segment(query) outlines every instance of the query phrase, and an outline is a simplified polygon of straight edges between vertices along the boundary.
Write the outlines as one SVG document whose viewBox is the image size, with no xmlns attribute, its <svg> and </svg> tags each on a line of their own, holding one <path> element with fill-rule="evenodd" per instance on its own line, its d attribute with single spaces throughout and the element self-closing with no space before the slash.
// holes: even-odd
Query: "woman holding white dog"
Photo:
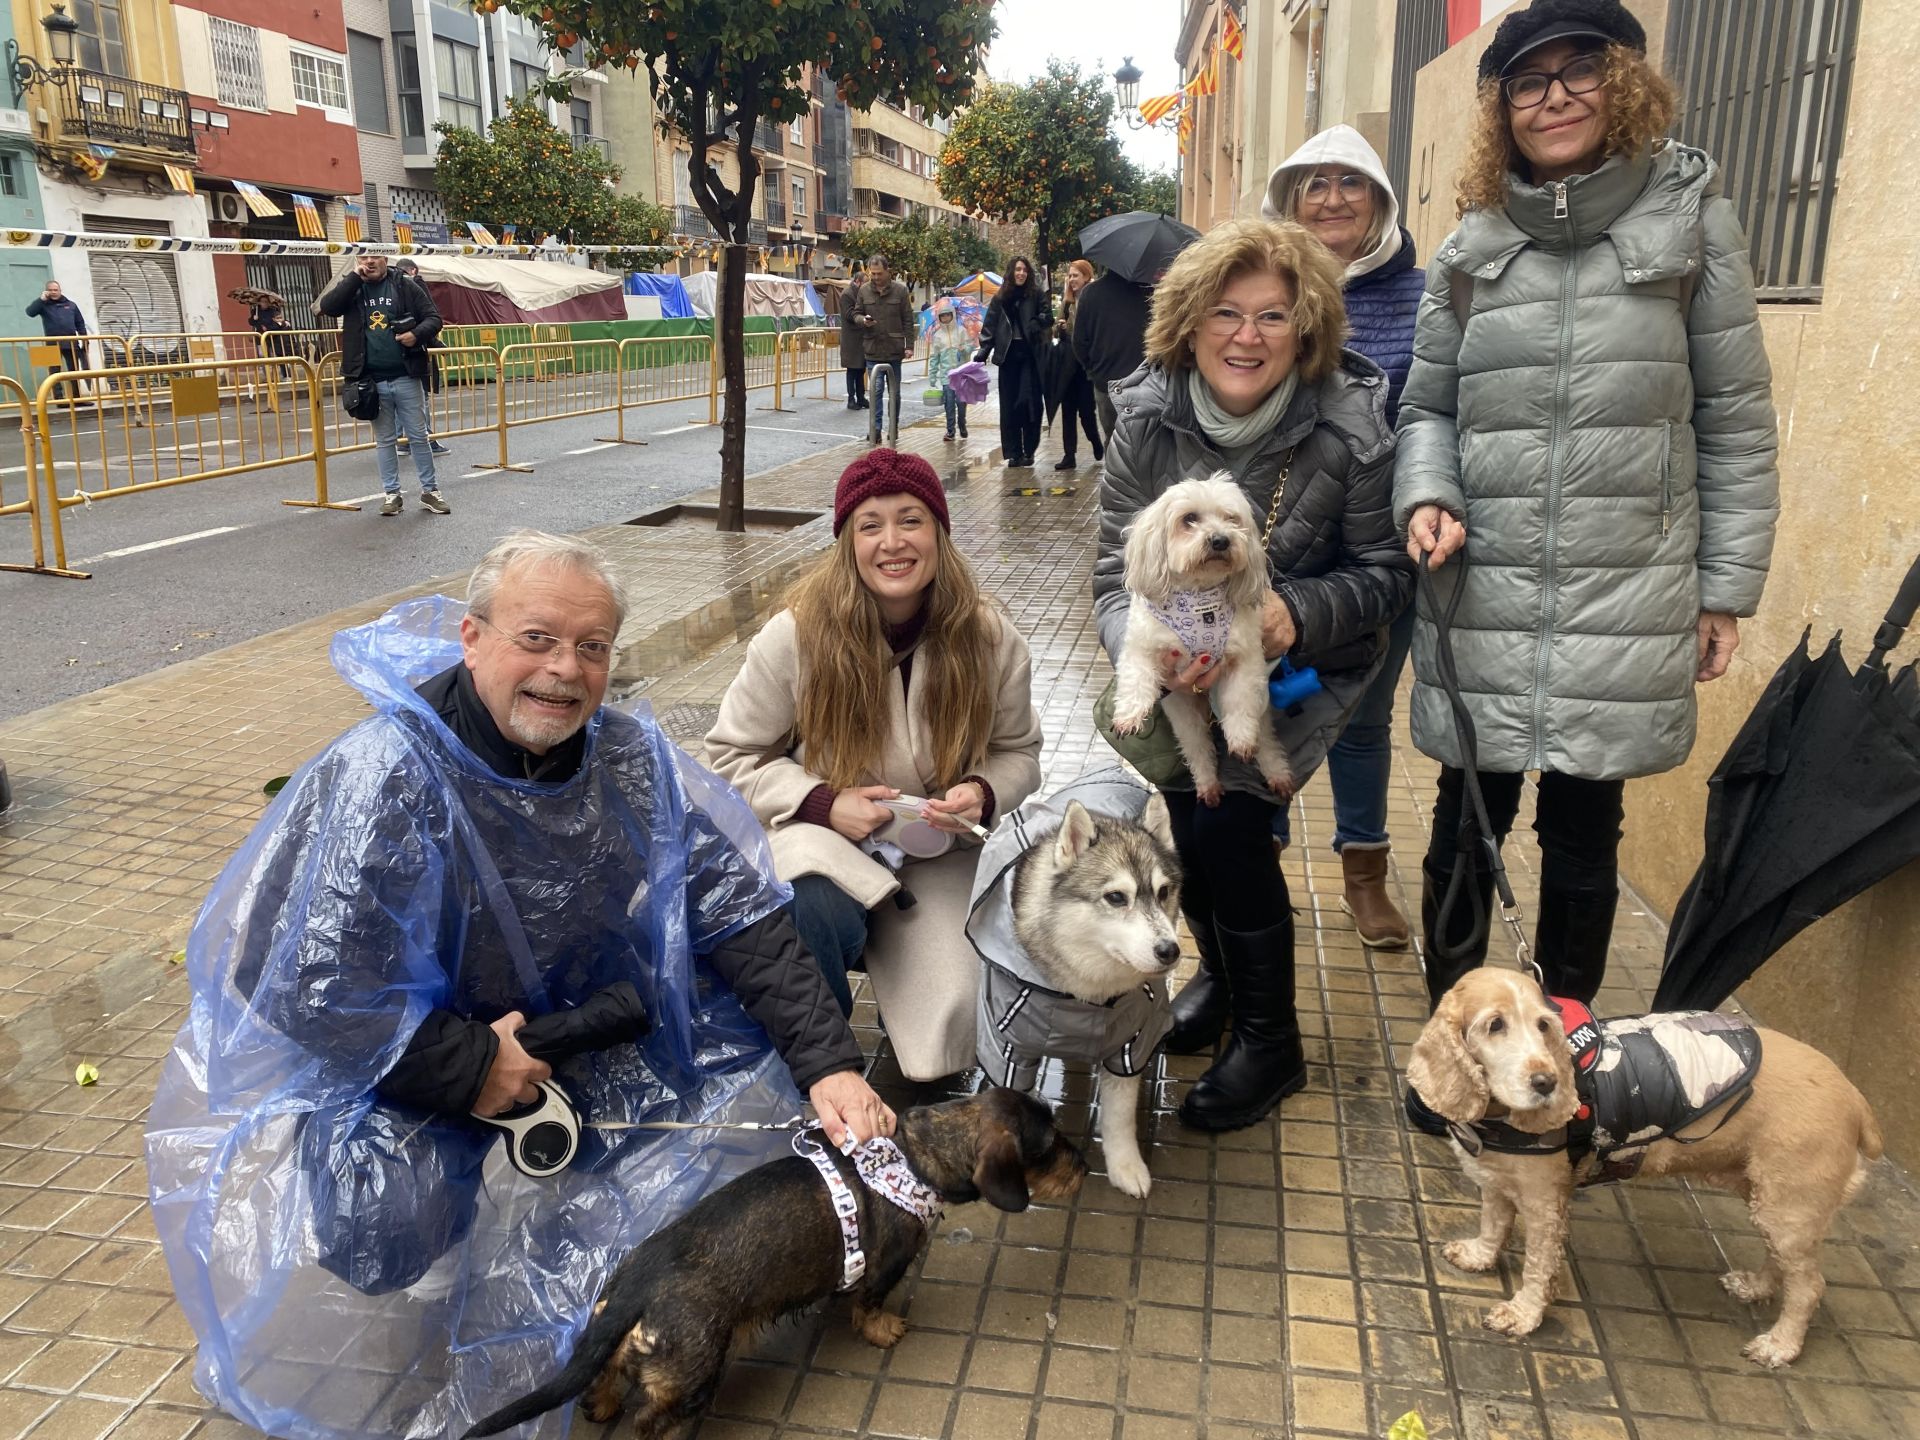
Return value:
<svg viewBox="0 0 1920 1440">
<path fill-rule="evenodd" d="M 1477 731 L 1477 771 L 1497 843 L 1514 821 L 1526 772 L 1539 772 L 1535 828 L 1541 847 L 1536 953 L 1548 993 L 1591 1003 L 1604 977 L 1615 908 L 1625 780 L 1681 765 L 1695 741 L 1695 687 L 1722 675 L 1764 587 L 1778 510 L 1775 418 L 1746 241 L 1709 156 L 1664 138 L 1676 108 L 1672 87 L 1648 64 L 1643 26 L 1616 0 L 1539 0 L 1503 20 L 1481 61 L 1478 125 L 1458 191 L 1462 219 L 1430 267 L 1402 409 L 1394 507 L 1412 555 L 1430 557 L 1438 597 L 1459 604 L 1451 622 L 1461 690 Z M 1493 881 L 1483 854 L 1458 874 L 1473 835 L 1455 723 L 1436 678 L 1435 612 L 1423 595 L 1414 642 L 1413 740 L 1443 766 L 1425 870 L 1423 918 L 1431 1000 L 1484 959 Z M 1437 1134 L 1436 1122 L 1409 1092 L 1409 1117 Z"/>
<path fill-rule="evenodd" d="M 706 762 L 740 790 L 769 835 L 778 875 L 793 886 L 795 924 L 846 1011 L 852 1007 L 846 972 L 863 960 L 900 1069 L 910 1080 L 936 1080 L 974 1063 L 979 962 L 963 932 L 981 832 L 1037 789 L 1042 734 L 1031 696 L 1029 651 L 1022 637 L 981 591 L 952 539 L 946 497 L 937 474 L 925 458 L 882 448 L 856 459 L 839 480 L 834 505 L 835 546 L 793 588 L 789 608 L 774 616 L 752 642 L 706 742 Z"/>
<path fill-rule="evenodd" d="M 1218 226 L 1181 254 L 1156 288 L 1143 368 L 1112 389 L 1118 417 L 1106 460 L 1093 588 L 1101 642 L 1121 665 L 1135 599 L 1125 585 L 1127 532 L 1162 494 L 1179 483 L 1228 472 L 1254 527 L 1245 547 L 1262 580 L 1259 647 L 1267 664 L 1287 660 L 1317 669 L 1321 689 L 1287 710 L 1260 714 L 1284 752 L 1291 783 L 1274 788 L 1254 760 L 1237 758 L 1218 738 L 1219 793 L 1204 804 L 1191 779 L 1166 788 L 1175 838 L 1186 871 L 1181 903 L 1202 955 L 1202 968 L 1175 1003 L 1185 1021 L 1228 1009 L 1234 1026 L 1227 1048 L 1182 1102 L 1181 1119 L 1198 1128 L 1220 1130 L 1253 1124 L 1306 1082 L 1305 1061 L 1294 1004 L 1294 927 L 1288 893 L 1270 839 L 1273 810 L 1316 769 L 1381 662 L 1387 627 L 1408 602 L 1413 576 L 1389 515 L 1394 440 L 1384 421 L 1385 377 L 1371 361 L 1344 349 L 1343 266 L 1300 225 L 1239 220 Z M 1160 683 L 1169 693 L 1204 695 L 1233 676 L 1225 657 L 1203 648 L 1199 655 L 1174 647 L 1160 660 Z M 1177 568 L 1191 547 L 1189 516 L 1162 509 L 1152 523 L 1164 524 L 1162 564 Z M 1239 545 L 1222 521 L 1223 552 Z"/>
</svg>

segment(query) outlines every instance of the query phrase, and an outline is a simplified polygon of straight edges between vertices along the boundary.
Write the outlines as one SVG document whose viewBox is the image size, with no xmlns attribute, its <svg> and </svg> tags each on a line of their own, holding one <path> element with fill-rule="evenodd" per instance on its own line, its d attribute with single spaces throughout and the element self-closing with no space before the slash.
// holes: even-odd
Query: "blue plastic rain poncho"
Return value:
<svg viewBox="0 0 1920 1440">
<path fill-rule="evenodd" d="M 561 785 L 503 780 L 464 748 L 411 687 L 458 661 L 459 603 L 434 596 L 335 637 L 334 664 L 377 710 L 296 774 L 216 882 L 187 945 L 194 1000 L 151 1107 L 147 1146 L 153 1212 L 180 1301 L 200 1338 L 196 1381 L 212 1399 L 249 1424 L 283 1437 L 449 1436 L 558 1369 L 617 1257 L 711 1190 L 768 1157 L 782 1141 L 727 1132 L 586 1131 L 575 1165 L 551 1180 L 531 1180 L 506 1165 L 498 1133 L 473 1121 L 387 1107 L 372 1092 L 432 1008 L 483 1019 L 574 1006 L 621 979 L 637 985 L 655 1025 L 643 1042 L 566 1060 L 555 1071 L 588 1120 L 786 1120 L 801 1100 L 763 1032 L 696 956 L 788 901 L 757 824 L 735 792 L 668 743 L 645 710 L 596 714 L 580 773 Z M 525 1433 L 564 1434 L 570 1408 Z"/>
</svg>

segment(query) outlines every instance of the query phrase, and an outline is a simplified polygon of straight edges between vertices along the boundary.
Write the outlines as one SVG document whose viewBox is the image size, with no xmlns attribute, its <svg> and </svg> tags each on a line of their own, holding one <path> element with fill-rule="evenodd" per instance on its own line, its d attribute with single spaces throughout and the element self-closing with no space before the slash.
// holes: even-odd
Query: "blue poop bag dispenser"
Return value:
<svg viewBox="0 0 1920 1440">
<path fill-rule="evenodd" d="M 1271 707 L 1296 716 L 1306 701 L 1323 688 L 1316 669 L 1310 666 L 1297 668 L 1284 656 L 1268 680 Z"/>
</svg>

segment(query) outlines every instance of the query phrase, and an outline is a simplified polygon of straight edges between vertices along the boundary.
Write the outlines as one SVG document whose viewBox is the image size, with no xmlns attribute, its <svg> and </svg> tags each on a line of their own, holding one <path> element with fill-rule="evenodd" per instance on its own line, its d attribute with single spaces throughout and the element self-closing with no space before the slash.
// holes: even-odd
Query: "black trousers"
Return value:
<svg viewBox="0 0 1920 1440">
<path fill-rule="evenodd" d="M 865 367 L 846 367 L 846 391 L 848 399 L 856 401 L 864 401 L 866 396 Z"/>
<path fill-rule="evenodd" d="M 1091 381 L 1081 372 L 1061 401 L 1063 459 L 1076 458 L 1077 442 L 1076 428 L 1083 429 L 1090 442 L 1096 460 L 1101 458 L 1104 451 L 1103 437 L 1098 426 L 1094 389 Z"/>
<path fill-rule="evenodd" d="M 1032 348 L 1025 344 L 1016 344 L 1001 363 L 999 381 L 1000 425 L 1003 456 L 1006 462 L 1031 460 L 1039 442 L 1043 415 L 1038 377 Z"/>
<path fill-rule="evenodd" d="M 1552 772 L 1540 772 L 1534 830 L 1541 844 L 1541 891 L 1568 894 L 1617 889 L 1617 853 L 1622 834 L 1624 780 L 1594 781 Z M 1464 795 L 1464 771 L 1443 765 L 1427 860 L 1436 874 L 1451 874 L 1458 849 L 1460 828 L 1471 812 Z M 1503 843 L 1517 815 L 1524 774 L 1479 772 L 1490 822 Z"/>
<path fill-rule="evenodd" d="M 1175 842 L 1182 866 L 1182 908 L 1194 916 L 1207 915 L 1229 930 L 1253 934 L 1278 924 L 1291 914 L 1289 891 L 1272 847 L 1271 824 L 1275 806 L 1254 795 L 1228 791 L 1217 808 L 1202 805 L 1193 791 L 1168 790 L 1164 792 Z"/>
</svg>

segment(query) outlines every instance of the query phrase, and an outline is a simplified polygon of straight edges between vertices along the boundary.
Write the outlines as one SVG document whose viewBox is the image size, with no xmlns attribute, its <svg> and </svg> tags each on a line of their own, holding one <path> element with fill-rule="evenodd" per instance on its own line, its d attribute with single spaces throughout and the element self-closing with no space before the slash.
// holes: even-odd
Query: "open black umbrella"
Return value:
<svg viewBox="0 0 1920 1440">
<path fill-rule="evenodd" d="M 1884 662 L 1920 606 L 1920 560 L 1915 560 L 1861 670 L 1849 672 L 1836 635 L 1816 659 L 1809 654 L 1808 635 L 1775 675 L 1709 782 L 1704 858 L 1676 911 L 1654 1008 L 1662 1010 L 1717 1006 L 1796 933 L 1920 855 L 1920 678 L 1911 664 L 1890 682 Z"/>
<path fill-rule="evenodd" d="M 1102 218 L 1080 231 L 1082 254 L 1089 260 L 1130 281 L 1140 284 L 1152 284 L 1182 250 L 1201 237 L 1199 231 L 1157 212 L 1133 211 Z"/>
</svg>

